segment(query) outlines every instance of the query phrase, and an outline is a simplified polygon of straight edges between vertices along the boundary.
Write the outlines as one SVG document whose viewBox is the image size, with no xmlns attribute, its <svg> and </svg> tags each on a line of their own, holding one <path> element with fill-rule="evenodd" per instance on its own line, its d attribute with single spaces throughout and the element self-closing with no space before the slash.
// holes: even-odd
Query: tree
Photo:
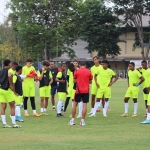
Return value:
<svg viewBox="0 0 150 150">
<path fill-rule="evenodd" d="M 75 57 L 75 52 L 71 49 L 69 47 L 76 43 L 74 42 L 78 37 L 78 19 L 77 19 L 79 16 L 77 12 L 77 7 L 78 3 L 75 2 L 77 1 L 71 0 L 39 0 L 41 1 L 33 0 L 28 0 L 20 2 L 20 0 L 11 0 L 11 2 L 9 5 L 12 11 L 10 15 L 10 20 L 11 18 L 13 28 L 16 33 L 23 42 L 23 49 L 24 49 L 29 53 L 33 53 L 38 57 L 39 53 L 41 57 L 43 51 L 46 47 L 47 53 L 47 58 L 49 59 L 60 56 L 62 53 L 66 53 L 70 54 L 71 52 L 71 56 Z"/>
<path fill-rule="evenodd" d="M 135 26 L 137 30 L 137 33 L 138 33 L 138 37 L 136 37 L 136 39 L 135 39 L 136 42 L 134 44 L 133 47 L 134 49 L 137 48 L 137 45 L 138 47 L 141 47 L 141 54 L 142 54 L 142 57 L 144 61 L 145 59 L 148 59 L 149 50 L 150 50 L 150 35 L 149 38 L 147 39 L 147 37 L 145 38 L 145 36 L 147 36 L 147 34 L 144 32 L 144 30 L 143 30 L 143 18 L 144 16 L 149 16 L 150 13 L 150 0 L 111 0 L 116 5 L 114 6 L 114 11 L 117 15 L 122 16 L 124 17 L 124 22 L 126 24 L 132 26 L 132 27 Z M 145 47 L 145 43 L 144 42 L 148 42 L 146 43 L 147 47 Z M 147 39 L 146 41 L 144 40 Z"/>
<path fill-rule="evenodd" d="M 0 57 L 0 61 L 2 61 L 7 58 L 11 59 L 11 60 L 19 62 L 21 59 L 21 49 L 19 45 L 19 41 L 17 41 L 17 37 L 12 34 L 13 32 L 11 26 L 10 27 L 7 23 L 7 20 L 4 24 L 0 25 L 0 53 L 1 53 Z"/>
<path fill-rule="evenodd" d="M 112 56 L 112 57 L 116 56 L 121 53 L 120 52 L 121 50 L 119 46 L 118 47 L 118 42 L 121 42 L 121 40 L 119 40 L 119 37 L 122 33 L 119 27 L 117 27 L 117 26 L 120 21 L 117 16 L 113 16 L 113 14 L 110 8 L 106 8 L 101 0 L 86 0 L 83 4 L 81 14 L 83 21 L 81 29 L 81 33 L 82 39 L 88 43 L 88 45 L 86 48 L 90 53 L 93 51 L 97 51 L 99 56 L 103 57 L 103 59 L 106 59 L 106 56 Z"/>
</svg>

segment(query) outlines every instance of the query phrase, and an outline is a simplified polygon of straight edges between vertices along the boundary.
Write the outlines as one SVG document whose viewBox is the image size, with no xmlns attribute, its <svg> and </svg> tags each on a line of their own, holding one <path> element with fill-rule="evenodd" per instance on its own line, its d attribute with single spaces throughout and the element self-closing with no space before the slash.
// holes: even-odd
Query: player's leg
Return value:
<svg viewBox="0 0 150 150">
<path fill-rule="evenodd" d="M 52 110 L 56 111 L 54 110 L 56 110 L 55 103 L 55 96 L 57 88 L 57 84 L 56 86 L 52 86 L 51 89 L 51 96 Z"/>
<path fill-rule="evenodd" d="M 20 128 L 21 126 L 16 124 L 15 111 L 15 99 L 14 101 L 15 97 L 14 93 L 11 89 L 7 89 L 9 90 L 5 91 L 5 97 L 10 106 L 10 111 L 12 123 L 12 128 Z"/>
<path fill-rule="evenodd" d="M 49 97 L 45 97 L 45 98 L 44 111 L 44 115 L 48 115 L 46 112 L 47 110 Z"/>
<path fill-rule="evenodd" d="M 8 128 L 12 126 L 7 125 L 6 121 L 6 117 L 5 112 L 7 105 L 8 104 L 1 101 L 1 117 L 2 123 L 4 128 Z"/>
<path fill-rule="evenodd" d="M 40 93 L 39 92 L 40 96 L 40 113 L 41 111 L 40 115 L 43 115 L 44 111 L 44 106 L 45 92 L 45 88 L 44 87 L 40 87 L 39 91 Z"/>
<path fill-rule="evenodd" d="M 80 124 L 82 126 L 86 125 L 84 120 L 86 115 L 87 109 L 87 104 L 89 101 L 89 93 L 85 94 L 82 94 L 83 106 L 82 114 L 82 118 Z"/>
<path fill-rule="evenodd" d="M 46 86 L 45 89 L 45 98 L 44 111 L 44 115 L 49 115 L 45 112 L 47 111 L 49 96 L 50 97 L 49 93 L 50 89 L 50 86 Z"/>
<path fill-rule="evenodd" d="M 39 115 L 43 115 L 44 111 L 44 97 L 41 97 L 40 95 L 40 110 L 41 114 Z"/>
<path fill-rule="evenodd" d="M 104 112 L 103 110 L 103 116 L 106 117 L 107 117 L 107 112 L 109 104 L 109 100 L 111 97 L 111 87 L 107 87 L 104 91 L 103 99 L 104 97 L 105 99 L 104 110 L 103 108 Z"/>
<path fill-rule="evenodd" d="M 68 91 L 66 92 L 68 92 L 65 102 L 64 108 L 64 112 L 66 112 L 67 106 L 68 108 L 69 101 L 71 97 L 71 89 L 72 88 L 68 87 Z"/>
<path fill-rule="evenodd" d="M 96 102 L 94 106 L 94 108 L 91 115 L 88 117 L 95 117 L 96 115 L 97 109 L 100 103 L 101 99 L 102 98 L 98 98 L 97 97 Z"/>
<path fill-rule="evenodd" d="M 94 117 L 96 114 L 97 108 L 99 107 L 101 98 L 103 97 L 104 90 L 100 89 L 98 89 L 96 97 L 96 102 L 94 106 L 94 108 L 92 114 L 88 117 Z"/>
<path fill-rule="evenodd" d="M 125 93 L 124 103 L 125 113 L 120 116 L 123 117 L 127 117 L 128 115 L 128 109 L 129 105 L 128 102 L 130 98 L 131 96 L 132 98 L 132 88 L 129 87 L 127 90 L 126 95 Z"/>
<path fill-rule="evenodd" d="M 23 103 L 24 109 L 24 116 L 29 116 L 27 109 L 27 105 L 28 97 L 24 97 L 24 105 Z"/>
<path fill-rule="evenodd" d="M 20 106 L 22 102 L 22 96 L 15 96 L 15 106 L 16 104 L 15 109 L 15 113 L 16 121 L 23 122 L 24 122 L 24 121 L 21 116 Z"/>
<path fill-rule="evenodd" d="M 137 113 L 138 107 L 137 98 L 133 98 L 134 106 L 134 114 L 132 115 L 133 119 L 135 117 L 137 117 Z"/>
<path fill-rule="evenodd" d="M 142 123 L 141 121 L 141 124 L 150 124 L 150 100 L 147 100 L 147 104 L 148 108 L 147 106 L 148 110 L 147 116 L 146 121 L 145 119 Z"/>
<path fill-rule="evenodd" d="M 125 97 L 124 100 L 124 107 L 125 111 L 124 114 L 121 115 L 121 117 L 127 117 L 128 115 L 128 110 L 129 106 L 128 102 L 130 98 L 131 97 Z"/>
<path fill-rule="evenodd" d="M 149 94 L 144 94 L 143 92 L 144 102 L 145 100 L 146 113 L 143 117 L 142 115 L 142 118 L 146 118 L 147 117 L 148 109 L 147 103 L 148 95 Z"/>
<path fill-rule="evenodd" d="M 139 90 L 132 90 L 132 96 L 134 104 L 134 114 L 132 115 L 133 119 L 135 117 L 137 117 L 138 104 L 137 101 Z"/>
<path fill-rule="evenodd" d="M 35 102 L 35 97 L 30 97 L 30 101 L 33 112 L 33 116 L 37 117 L 41 116 L 38 114 L 37 115 Z"/>
<path fill-rule="evenodd" d="M 58 96 L 59 100 L 57 106 L 57 117 L 62 117 L 63 116 L 61 112 L 61 111 L 63 104 L 64 100 L 65 102 L 66 97 L 66 93 L 64 92 L 58 92 Z"/>
<path fill-rule="evenodd" d="M 95 100 L 98 88 L 97 87 L 95 84 L 92 84 L 91 89 L 91 111 L 87 114 L 92 114 L 94 109 L 95 104 Z"/>
<path fill-rule="evenodd" d="M 9 102 L 10 107 L 10 111 L 12 123 L 12 128 L 20 128 L 21 126 L 16 124 L 15 111 L 15 101 L 11 101 L 13 102 Z"/>
<path fill-rule="evenodd" d="M 81 100 L 81 103 L 80 101 L 78 105 L 79 109 L 79 113 L 77 117 L 75 118 L 81 118 L 82 116 L 83 106 L 83 102 Z"/>
<path fill-rule="evenodd" d="M 75 125 L 75 118 L 76 112 L 76 108 L 78 104 L 81 100 L 82 95 L 80 94 L 76 94 L 75 97 L 74 104 L 73 102 L 72 114 L 72 118 L 68 124 L 69 125 Z"/>
<path fill-rule="evenodd" d="M 28 84 L 27 86 L 24 82 L 23 84 L 23 94 L 24 98 L 23 102 L 24 112 L 24 116 L 27 116 L 25 117 L 29 116 L 27 109 L 27 103 L 29 94 L 29 90 L 30 90 L 28 86 Z"/>
<path fill-rule="evenodd" d="M 36 110 L 35 99 L 35 89 L 34 85 L 28 89 L 30 90 L 29 93 L 30 101 L 33 113 L 33 116 L 38 117 L 41 115 L 37 114 Z"/>
</svg>

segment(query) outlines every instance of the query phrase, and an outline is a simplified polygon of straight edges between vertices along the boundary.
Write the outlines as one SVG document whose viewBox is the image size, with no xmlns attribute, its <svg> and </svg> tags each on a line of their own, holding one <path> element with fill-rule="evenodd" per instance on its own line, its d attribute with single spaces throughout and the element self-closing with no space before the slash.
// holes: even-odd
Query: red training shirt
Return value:
<svg viewBox="0 0 150 150">
<path fill-rule="evenodd" d="M 74 79 L 76 79 L 76 94 L 84 94 L 89 93 L 89 83 L 91 79 L 92 81 L 92 75 L 90 71 L 88 69 L 84 68 L 82 68 L 78 69 L 78 70 L 74 72 Z"/>
</svg>

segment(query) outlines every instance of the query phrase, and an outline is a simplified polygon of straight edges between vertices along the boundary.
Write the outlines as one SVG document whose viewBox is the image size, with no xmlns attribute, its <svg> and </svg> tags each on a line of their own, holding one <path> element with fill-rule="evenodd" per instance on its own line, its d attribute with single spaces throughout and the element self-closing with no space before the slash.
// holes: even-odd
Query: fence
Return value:
<svg viewBox="0 0 150 150">
<path fill-rule="evenodd" d="M 117 77 L 123 78 L 127 78 L 127 70 L 114 70 L 114 72 L 119 76 Z"/>
</svg>

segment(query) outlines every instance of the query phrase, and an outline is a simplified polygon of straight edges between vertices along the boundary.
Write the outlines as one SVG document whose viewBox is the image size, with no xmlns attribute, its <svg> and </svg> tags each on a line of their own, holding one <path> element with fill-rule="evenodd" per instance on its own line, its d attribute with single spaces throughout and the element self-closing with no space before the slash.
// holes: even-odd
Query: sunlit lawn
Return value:
<svg viewBox="0 0 150 150">
<path fill-rule="evenodd" d="M 49 116 L 44 116 L 37 118 L 33 117 L 30 105 L 30 100 L 28 103 L 30 117 L 23 117 L 25 121 L 24 123 L 18 123 L 23 127 L 19 129 L 8 129 L 0 128 L 0 150 L 66 150 L 101 150 L 150 150 L 150 125 L 140 125 L 140 122 L 143 121 L 142 115 L 145 114 L 144 101 L 143 102 L 142 88 L 138 98 L 139 103 L 138 118 L 131 118 L 133 111 L 133 103 L 130 99 L 129 110 L 129 117 L 125 118 L 121 118 L 120 116 L 124 111 L 124 105 L 123 101 L 124 97 L 127 87 L 126 81 L 121 79 L 112 87 L 112 98 L 110 104 L 111 111 L 108 113 L 108 117 L 105 119 L 100 111 L 95 118 L 85 118 L 86 126 L 83 127 L 79 126 L 80 119 L 76 119 L 76 126 L 69 126 L 68 123 L 70 119 L 69 117 L 71 113 L 71 101 L 66 114 L 63 118 L 56 118 L 56 112 L 51 110 L 51 103 L 49 103 L 48 112 Z M 37 94 L 36 99 L 37 111 L 40 112 L 38 86 L 37 86 L 36 92 Z M 9 117 L 9 107 L 7 110 L 7 120 L 8 124 L 11 124 L 11 121 Z M 88 106 L 88 111 L 90 111 L 90 103 Z M 22 110 L 22 116 L 23 114 L 23 108 Z"/>
</svg>

